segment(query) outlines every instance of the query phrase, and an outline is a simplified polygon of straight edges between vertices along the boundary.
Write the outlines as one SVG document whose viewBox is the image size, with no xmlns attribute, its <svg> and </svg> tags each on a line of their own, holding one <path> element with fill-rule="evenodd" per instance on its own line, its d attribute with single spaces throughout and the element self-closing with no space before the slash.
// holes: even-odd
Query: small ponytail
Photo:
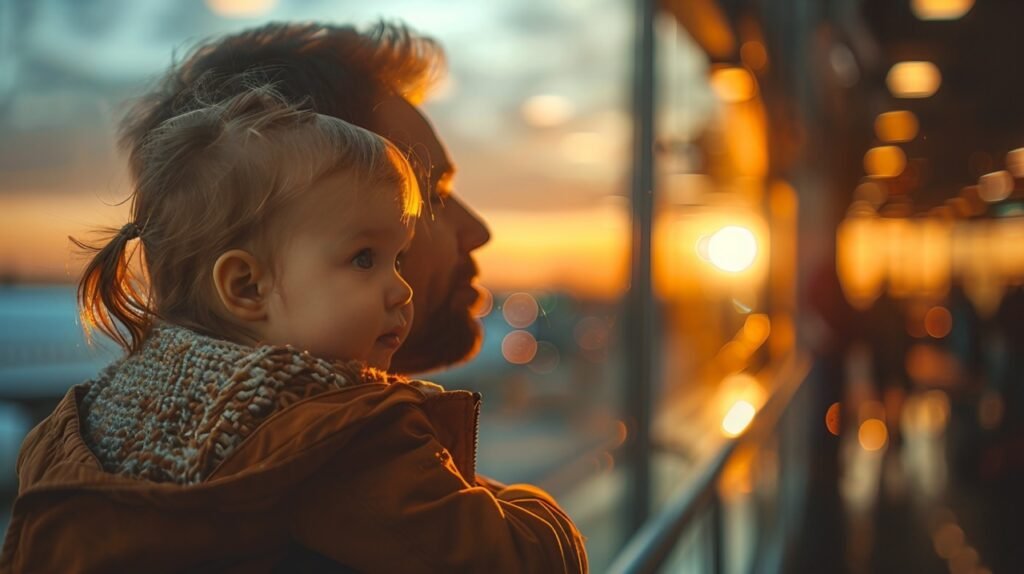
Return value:
<svg viewBox="0 0 1024 574">
<path fill-rule="evenodd" d="M 152 326 L 154 313 L 146 304 L 134 281 L 134 277 L 129 264 L 134 250 L 127 251 L 129 241 L 141 237 L 141 229 L 134 223 L 128 223 L 119 230 L 108 229 L 113 235 L 103 247 L 97 247 L 69 237 L 74 244 L 85 251 L 94 253 L 78 285 L 79 316 L 87 339 L 91 343 L 93 331 L 97 329 L 114 340 L 130 354 L 138 350 Z"/>
</svg>

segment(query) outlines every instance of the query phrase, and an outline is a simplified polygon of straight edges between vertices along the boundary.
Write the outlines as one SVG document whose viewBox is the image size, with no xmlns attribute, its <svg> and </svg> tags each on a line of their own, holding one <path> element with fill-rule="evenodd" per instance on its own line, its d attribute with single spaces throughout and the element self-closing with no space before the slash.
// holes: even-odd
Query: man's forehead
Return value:
<svg viewBox="0 0 1024 574">
<path fill-rule="evenodd" d="M 410 160 L 418 163 L 417 169 L 429 169 L 431 178 L 434 182 L 445 174 L 453 173 L 454 169 L 445 148 L 433 127 L 421 111 L 400 96 L 392 95 L 382 100 L 374 109 L 374 130 L 396 144 L 404 152 L 411 154 Z"/>
</svg>

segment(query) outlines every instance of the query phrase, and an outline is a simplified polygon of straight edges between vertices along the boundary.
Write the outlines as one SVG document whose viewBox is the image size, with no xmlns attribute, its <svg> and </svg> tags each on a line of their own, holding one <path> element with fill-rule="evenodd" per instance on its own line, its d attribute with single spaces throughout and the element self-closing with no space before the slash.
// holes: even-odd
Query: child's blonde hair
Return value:
<svg viewBox="0 0 1024 574">
<path fill-rule="evenodd" d="M 421 201 L 415 177 L 403 155 L 383 137 L 338 119 L 287 103 L 269 86 L 255 86 L 225 101 L 207 104 L 163 122 L 131 150 L 133 186 L 130 222 L 119 230 L 109 229 L 113 236 L 100 248 L 72 239 L 78 246 L 94 252 L 79 284 L 78 295 L 81 320 L 87 335 L 97 328 L 131 353 L 139 349 L 157 318 L 215 336 L 237 338 L 248 334 L 227 316 L 217 301 L 211 272 L 219 255 L 232 248 L 252 250 L 273 266 L 275 236 L 267 231 L 277 210 L 320 179 L 341 169 L 351 174 L 353 187 L 372 190 L 389 184 L 400 188 L 405 217 L 418 216 Z M 131 260 L 138 246 L 129 249 L 129 242 L 139 237 L 144 283 L 132 275 Z"/>
</svg>

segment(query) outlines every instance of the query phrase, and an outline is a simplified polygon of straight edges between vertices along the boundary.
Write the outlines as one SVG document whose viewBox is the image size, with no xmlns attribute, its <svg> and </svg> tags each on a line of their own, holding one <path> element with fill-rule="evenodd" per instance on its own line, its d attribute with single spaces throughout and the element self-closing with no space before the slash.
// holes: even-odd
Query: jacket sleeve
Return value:
<svg viewBox="0 0 1024 574">
<path fill-rule="evenodd" d="M 423 412 L 411 406 L 375 421 L 357 435 L 295 493 L 290 513 L 290 531 L 298 544 L 362 572 L 490 572 L 587 573 L 587 560 L 581 534 L 549 495 L 530 485 L 507 485 L 474 478 L 471 485 L 459 473 L 447 450 L 442 446 Z"/>
</svg>

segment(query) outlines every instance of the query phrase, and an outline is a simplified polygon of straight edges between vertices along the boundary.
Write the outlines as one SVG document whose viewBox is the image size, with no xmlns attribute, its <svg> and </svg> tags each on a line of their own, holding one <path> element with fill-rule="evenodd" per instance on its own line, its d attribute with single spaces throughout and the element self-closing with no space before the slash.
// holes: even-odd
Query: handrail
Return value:
<svg viewBox="0 0 1024 574">
<path fill-rule="evenodd" d="M 664 506 L 664 510 L 647 521 L 629 541 L 606 571 L 611 574 L 635 574 L 653 572 L 667 559 L 684 531 L 710 506 L 717 507 L 716 482 L 729 459 L 739 445 L 760 435 L 766 430 L 774 429 L 809 373 L 809 360 L 800 355 L 791 355 L 778 371 L 777 378 L 780 382 L 775 391 L 748 428 L 742 435 L 727 441 L 711 460 L 704 465 L 695 480 L 689 481 L 686 486 Z M 720 532 L 716 532 L 714 554 L 720 568 Z"/>
</svg>

